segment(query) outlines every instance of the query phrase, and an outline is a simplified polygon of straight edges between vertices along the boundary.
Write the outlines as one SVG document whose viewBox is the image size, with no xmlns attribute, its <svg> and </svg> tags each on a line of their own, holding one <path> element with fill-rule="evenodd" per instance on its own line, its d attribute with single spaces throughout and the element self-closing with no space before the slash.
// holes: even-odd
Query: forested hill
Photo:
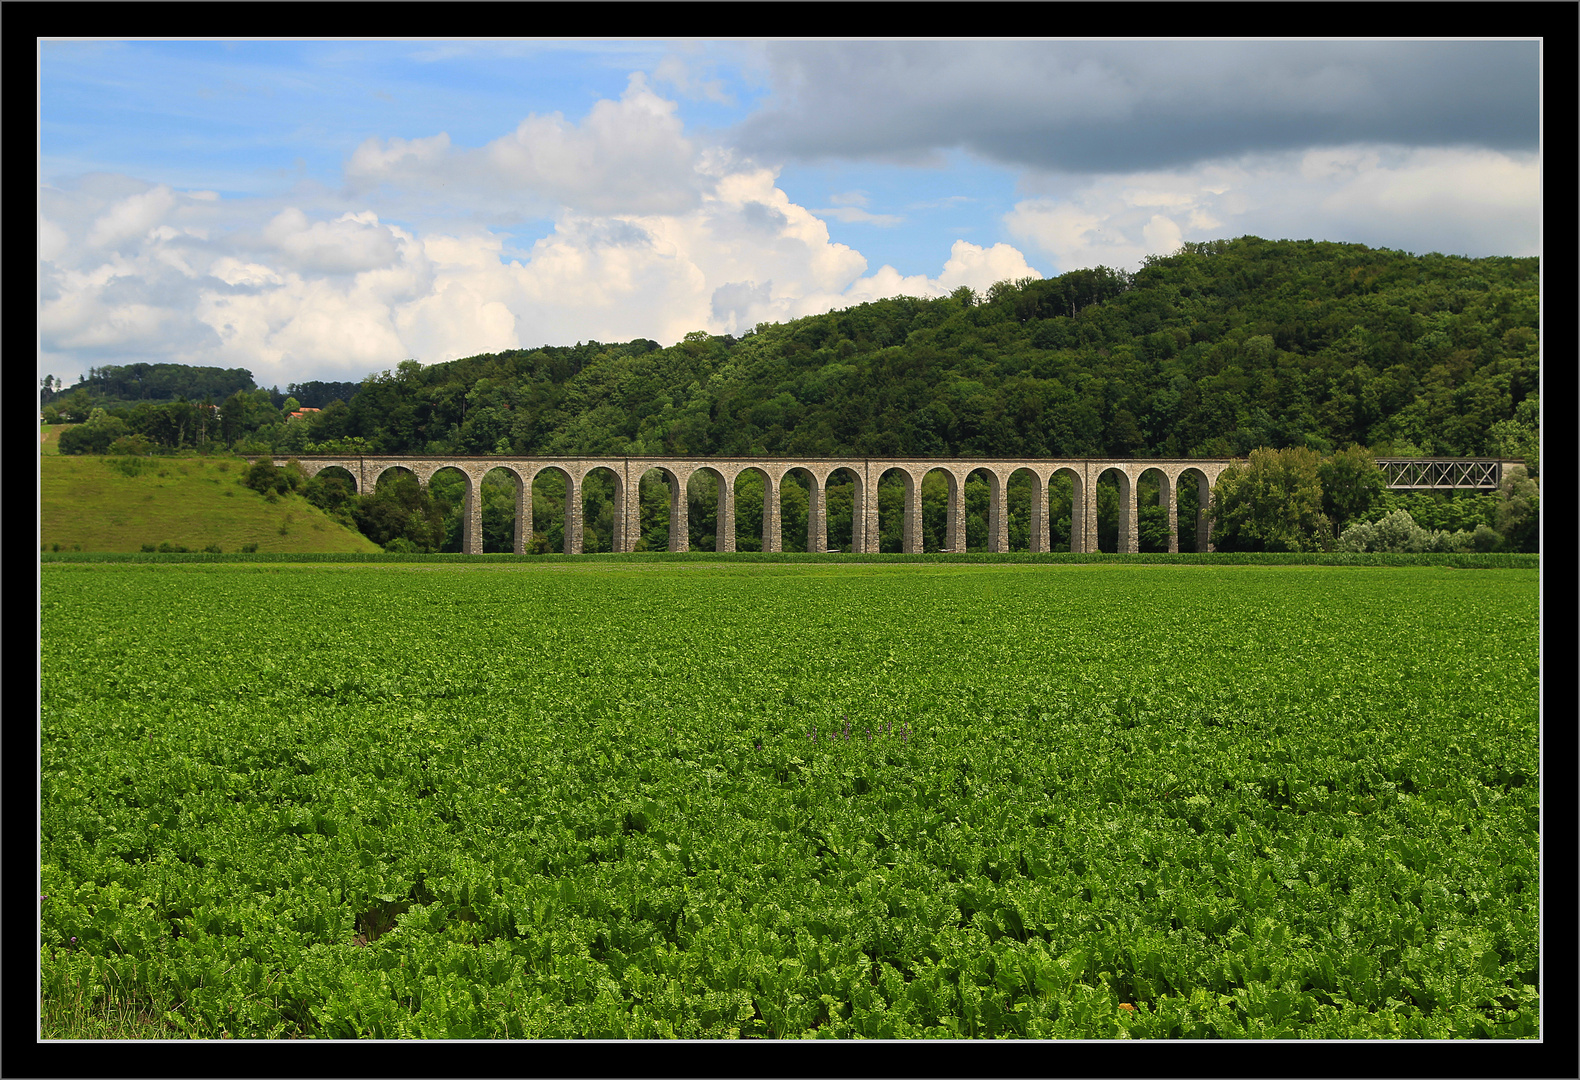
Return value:
<svg viewBox="0 0 1580 1080">
<path fill-rule="evenodd" d="M 257 430 L 236 432 L 236 442 L 288 452 L 356 448 L 369 452 L 596 454 L 1147 455 L 1243 455 L 1253 448 L 1307 445 L 1324 452 L 1358 442 L 1381 454 L 1515 454 L 1537 427 L 1539 265 L 1537 259 L 1421 256 L 1348 244 L 1244 238 L 1195 244 L 1127 275 L 1100 268 L 994 286 L 983 298 L 963 289 L 943 299 L 891 298 L 758 329 L 738 339 L 695 333 L 670 349 L 647 340 L 520 350 L 422 367 L 412 361 L 365 380 L 350 402 L 286 425 L 259 414 Z"/>
<path fill-rule="evenodd" d="M 1492 453 L 1511 420 L 1536 428 L 1538 259 L 1419 256 L 1338 243 L 1273 242 L 1247 237 L 1204 244 L 1150 262 L 1132 277 L 1099 268 L 995 287 L 979 300 L 964 289 L 944 300 L 890 299 L 783 324 L 762 326 L 738 340 L 695 334 L 667 350 L 649 341 L 516 351 L 424 367 L 412 364 L 365 382 L 347 411 L 325 417 L 321 437 L 360 436 L 381 452 L 599 454 L 837 453 L 947 455 L 1239 455 L 1259 446 L 1309 445 L 1323 451 L 1356 442 L 1380 451 L 1450 455 Z"/>
</svg>

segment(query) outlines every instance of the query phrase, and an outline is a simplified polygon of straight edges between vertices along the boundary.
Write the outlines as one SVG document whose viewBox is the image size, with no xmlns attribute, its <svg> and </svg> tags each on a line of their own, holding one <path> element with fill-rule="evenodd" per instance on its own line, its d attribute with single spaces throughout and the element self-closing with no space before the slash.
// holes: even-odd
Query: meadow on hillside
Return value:
<svg viewBox="0 0 1580 1080">
<path fill-rule="evenodd" d="M 138 552 L 146 545 L 237 552 L 248 548 L 260 552 L 378 552 L 378 545 L 331 518 L 324 510 L 295 495 L 268 501 L 239 483 L 248 463 L 225 456 L 146 457 L 54 456 L 40 458 L 40 544 L 45 551 Z"/>
</svg>

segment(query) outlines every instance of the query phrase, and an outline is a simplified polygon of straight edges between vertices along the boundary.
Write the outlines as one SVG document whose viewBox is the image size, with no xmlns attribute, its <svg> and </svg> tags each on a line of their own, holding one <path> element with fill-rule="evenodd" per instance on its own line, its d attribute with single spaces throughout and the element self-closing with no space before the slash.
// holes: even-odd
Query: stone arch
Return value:
<svg viewBox="0 0 1580 1080">
<path fill-rule="evenodd" d="M 1135 484 L 1130 467 L 1120 462 L 1098 462 L 1094 467 L 1087 496 L 1086 515 L 1087 551 L 1096 552 L 1101 550 L 1098 533 L 1098 488 L 1104 477 L 1112 473 L 1118 485 L 1118 515 L 1115 551 L 1119 553 L 1134 553 L 1136 540 L 1135 499 Z"/>
<path fill-rule="evenodd" d="M 1196 508 L 1189 524 L 1193 550 L 1199 553 L 1211 552 L 1213 548 L 1210 537 L 1211 521 L 1210 510 L 1212 489 L 1220 468 L 1212 470 L 1211 477 L 1205 468 L 1198 466 L 1184 466 L 1176 470 L 1172 504 L 1169 509 L 1169 523 L 1171 538 L 1171 551 L 1181 550 L 1179 531 L 1179 496 L 1188 490 L 1192 496 L 1187 502 L 1193 502 Z"/>
<path fill-rule="evenodd" d="M 369 469 L 367 488 L 369 492 L 376 491 L 379 484 L 392 473 L 403 473 L 409 475 L 421 485 L 426 487 L 428 475 L 409 464 L 401 462 L 377 463 Z M 432 473 L 432 468 L 426 473 Z"/>
<path fill-rule="evenodd" d="M 1006 551 L 1024 550 L 1031 552 L 1047 551 L 1046 508 L 1046 487 L 1041 473 L 1030 463 L 1006 466 L 1007 475 L 1003 483 Z"/>
<path fill-rule="evenodd" d="M 624 478 L 614 462 L 583 463 L 580 479 L 580 526 L 577 553 L 585 553 L 589 546 L 615 553 L 629 550 L 627 544 L 626 494 Z M 593 518 L 589 521 L 588 500 L 594 500 Z M 608 502 L 603 501 L 604 490 L 608 487 Z M 589 532 L 592 537 L 590 546 L 588 541 Z"/>
<path fill-rule="evenodd" d="M 551 508 L 556 501 L 560 503 L 562 512 L 559 520 L 560 546 L 565 555 L 579 553 L 581 549 L 581 489 L 579 472 L 565 465 L 557 464 L 545 464 L 529 471 L 526 481 L 528 498 L 528 505 L 524 515 L 524 529 L 529 536 L 535 537 L 538 519 L 532 502 L 540 496 L 546 505 L 542 517 L 544 537 L 552 549 L 554 532 L 554 522 Z"/>
<path fill-rule="evenodd" d="M 712 550 L 717 553 L 734 552 L 733 478 L 719 468 L 709 464 L 699 464 L 688 472 L 684 479 L 684 488 L 688 505 L 688 550 L 690 546 L 690 529 L 704 526 L 711 503 L 714 528 Z M 706 488 L 710 479 L 716 493 L 710 501 Z M 699 548 L 707 550 L 700 542 L 703 538 L 699 536 Z M 695 483 L 700 478 L 704 481 L 700 486 Z"/>
<path fill-rule="evenodd" d="M 1048 537 L 1047 550 L 1053 550 L 1061 545 L 1073 554 L 1086 551 L 1085 515 L 1088 485 L 1082 468 L 1074 464 L 1059 464 L 1051 469 L 1041 487 L 1045 508 L 1044 519 Z M 1067 483 L 1069 488 L 1067 496 L 1064 489 Z"/>
<path fill-rule="evenodd" d="M 721 528 L 728 527 L 730 534 L 730 551 L 745 550 L 776 551 L 779 543 L 778 510 L 779 483 L 776 470 L 766 464 L 740 464 L 730 471 L 728 482 L 730 489 L 730 520 L 726 526 L 721 517 Z M 753 517 L 758 527 L 750 528 Z M 759 479 L 761 484 L 760 496 L 757 490 Z M 743 509 L 746 520 L 742 521 Z"/>
<path fill-rule="evenodd" d="M 806 465 L 786 464 L 779 473 L 779 497 L 778 501 L 780 534 L 777 550 L 789 551 L 797 550 L 809 552 L 817 550 L 813 536 L 813 519 L 816 515 L 818 500 L 821 494 L 821 487 L 814 472 Z"/>
<path fill-rule="evenodd" d="M 955 471 L 942 464 L 924 468 L 919 482 L 923 541 L 920 550 L 949 553 L 965 551 L 965 536 L 955 512 L 961 497 L 961 482 Z"/>
<path fill-rule="evenodd" d="M 433 496 L 454 511 L 459 510 L 460 524 L 459 551 L 466 554 L 478 554 L 482 553 L 480 476 L 476 475 L 474 469 L 457 462 L 417 463 L 414 470 Z M 446 543 L 449 542 L 447 525 Z"/>
<path fill-rule="evenodd" d="M 530 526 L 530 490 L 523 478 L 521 467 L 514 463 L 503 462 L 496 464 L 480 466 L 476 487 L 478 496 L 470 506 L 468 527 L 476 538 L 477 552 L 487 551 L 485 510 L 488 503 L 487 490 L 495 485 L 499 473 L 503 472 L 512 489 L 513 501 L 511 520 L 512 537 L 505 549 L 519 555 L 525 553 Z"/>
<path fill-rule="evenodd" d="M 1150 519 L 1150 507 L 1156 505 L 1163 513 L 1163 535 L 1161 539 L 1161 550 L 1177 554 L 1178 544 L 1174 517 L 1174 482 L 1170 469 L 1161 464 L 1138 463 L 1135 483 L 1137 535 L 1136 551 L 1155 549 L 1148 546 L 1148 537 L 1154 535 L 1144 519 Z M 1147 492 L 1153 483 L 1159 485 L 1155 501 L 1148 501 Z"/>
<path fill-rule="evenodd" d="M 968 464 L 962 467 L 960 478 L 960 513 L 961 534 L 965 539 L 963 550 L 970 550 L 971 534 L 979 532 L 981 549 L 988 552 L 1002 552 L 1007 550 L 1007 514 L 1005 504 L 1005 478 L 997 468 L 986 464 Z M 972 510 L 973 497 L 972 482 L 979 473 L 987 488 L 985 505 L 979 505 L 975 514 Z"/>
<path fill-rule="evenodd" d="M 869 551 L 884 551 L 883 543 L 897 544 L 900 553 L 917 553 L 922 551 L 920 489 L 919 477 L 903 464 L 892 462 L 875 464 L 872 470 L 873 499 L 870 505 L 877 543 L 869 543 Z M 898 536 L 894 537 L 894 519 L 898 515 Z M 898 498 L 895 497 L 897 478 Z"/>
<path fill-rule="evenodd" d="M 872 484 L 868 483 L 863 466 L 856 462 L 809 463 L 805 468 L 816 482 L 814 505 L 810 508 L 809 547 L 818 546 L 824 551 L 845 550 L 845 544 L 854 554 L 868 551 L 868 533 L 876 535 L 876 521 L 868 528 Z"/>
<path fill-rule="evenodd" d="M 360 486 L 358 470 L 338 462 L 326 462 L 303 466 L 303 473 L 309 479 L 328 473 L 331 475 L 325 478 L 347 482 L 352 493 L 360 493 Z"/>
<path fill-rule="evenodd" d="M 642 523 L 643 510 L 655 502 L 650 493 L 654 491 L 650 484 L 644 493 L 644 486 L 657 475 L 658 482 L 663 485 L 665 492 L 660 513 L 667 522 L 667 542 L 664 549 L 671 552 L 690 551 L 688 506 L 686 496 L 686 480 L 691 470 L 679 471 L 672 465 L 648 462 L 634 463 L 631 483 L 637 498 L 638 513 L 633 537 L 626 550 L 634 550 L 637 539 L 644 534 Z"/>
<path fill-rule="evenodd" d="M 334 469 L 343 472 L 349 480 L 353 492 L 361 494 L 364 483 L 360 462 L 352 461 L 318 460 L 296 460 L 305 478 L 310 479 L 328 470 Z"/>
</svg>

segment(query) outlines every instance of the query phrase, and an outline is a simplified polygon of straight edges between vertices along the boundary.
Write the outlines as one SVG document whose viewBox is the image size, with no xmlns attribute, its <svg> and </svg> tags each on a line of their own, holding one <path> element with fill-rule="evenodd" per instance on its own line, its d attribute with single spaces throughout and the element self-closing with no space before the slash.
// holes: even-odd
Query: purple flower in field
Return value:
<svg viewBox="0 0 1580 1080">
<path fill-rule="evenodd" d="M 75 943 L 78 939 L 74 936 L 73 935 L 70 939 L 70 943 Z"/>
</svg>

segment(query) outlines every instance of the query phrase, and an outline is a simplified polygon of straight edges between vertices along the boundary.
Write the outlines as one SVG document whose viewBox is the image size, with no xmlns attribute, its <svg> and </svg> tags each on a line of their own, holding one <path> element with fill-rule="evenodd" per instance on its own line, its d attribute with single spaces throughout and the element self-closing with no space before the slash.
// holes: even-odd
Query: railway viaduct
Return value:
<svg viewBox="0 0 1580 1080">
<path fill-rule="evenodd" d="M 1011 476 L 1023 470 L 1034 478 L 1030 528 L 1030 551 L 1050 551 L 1047 487 L 1054 477 L 1067 474 L 1073 487 L 1071 552 L 1097 552 L 1097 479 L 1114 472 L 1120 492 L 1119 551 L 1137 552 L 1137 483 L 1148 470 L 1159 474 L 1159 505 L 1166 507 L 1170 552 L 1178 552 L 1176 496 L 1181 484 L 1197 485 L 1197 551 L 1212 551 L 1207 513 L 1212 488 L 1221 473 L 1240 459 L 1093 458 L 1039 459 L 926 458 L 594 457 L 394 456 L 311 456 L 294 458 L 309 477 L 331 467 L 347 471 L 359 492 L 369 492 L 389 469 L 409 470 L 423 486 L 442 469 L 456 469 L 466 480 L 463 552 L 482 553 L 480 484 L 487 473 L 504 468 L 516 485 L 515 551 L 520 555 L 533 532 L 531 485 L 537 474 L 553 469 L 564 477 L 566 493 L 564 549 L 567 554 L 581 553 L 583 534 L 583 481 L 601 469 L 613 478 L 615 517 L 612 551 L 631 552 L 639 536 L 639 483 L 649 472 L 660 474 L 670 493 L 670 551 L 689 550 L 686 485 L 694 474 L 710 475 L 718 484 L 718 552 L 735 551 L 734 483 L 743 472 L 756 471 L 764 478 L 763 552 L 781 551 L 781 488 L 787 474 L 800 470 L 809 490 L 808 549 L 817 552 L 827 549 L 826 488 L 834 474 L 843 472 L 854 485 L 852 548 L 856 553 L 878 553 L 878 481 L 896 471 L 904 487 L 903 551 L 922 552 L 921 482 L 936 470 L 948 481 L 948 502 L 945 551 L 966 551 L 964 487 L 968 475 L 981 472 L 989 486 L 988 549 L 994 552 L 1009 551 L 1006 487 Z M 1390 487 L 1496 487 L 1506 462 L 1467 462 L 1457 459 L 1425 459 L 1442 463 L 1434 468 L 1415 462 L 1378 462 L 1389 470 Z"/>
<path fill-rule="evenodd" d="M 552 469 L 562 474 L 566 486 L 565 553 L 580 553 L 582 546 L 582 485 L 587 476 L 604 469 L 613 477 L 615 517 L 612 550 L 629 553 L 639 537 L 637 490 L 642 477 L 657 472 L 670 490 L 670 551 L 688 551 L 686 485 L 694 474 L 710 475 L 718 484 L 718 552 L 735 551 L 734 483 L 741 474 L 755 470 L 764 479 L 763 551 L 781 551 L 780 493 L 786 475 L 800 470 L 809 490 L 808 549 L 818 551 L 827 549 L 826 488 L 833 475 L 843 472 L 854 485 L 852 549 L 860 554 L 878 552 L 878 481 L 896 471 L 904 487 L 903 551 L 922 551 L 920 486 L 927 473 L 942 472 L 949 487 L 945 550 L 964 553 L 966 541 L 964 486 L 969 474 L 981 473 L 990 487 L 988 550 L 1009 551 L 1005 488 L 1012 474 L 1024 470 L 1034 478 L 1030 534 L 1031 551 L 1050 551 L 1047 488 L 1058 473 L 1070 476 L 1074 500 L 1071 551 L 1097 552 L 1097 478 L 1113 470 L 1120 488 L 1120 550 L 1137 551 L 1136 481 L 1149 469 L 1161 476 L 1159 502 L 1168 512 L 1170 551 L 1178 551 L 1176 495 L 1180 483 L 1197 483 L 1199 507 L 1209 506 L 1211 486 L 1234 459 L 966 459 L 686 457 L 377 456 L 308 456 L 295 459 L 309 478 L 330 467 L 346 470 L 360 492 L 370 491 L 390 468 L 410 471 L 424 486 L 441 469 L 456 469 L 467 479 L 462 551 L 470 554 L 482 552 L 480 483 L 494 469 L 505 469 L 516 482 L 515 552 L 522 553 L 532 533 L 530 486 L 537 474 Z M 1198 512 L 1198 550 L 1209 551 L 1208 530 Z"/>
</svg>

